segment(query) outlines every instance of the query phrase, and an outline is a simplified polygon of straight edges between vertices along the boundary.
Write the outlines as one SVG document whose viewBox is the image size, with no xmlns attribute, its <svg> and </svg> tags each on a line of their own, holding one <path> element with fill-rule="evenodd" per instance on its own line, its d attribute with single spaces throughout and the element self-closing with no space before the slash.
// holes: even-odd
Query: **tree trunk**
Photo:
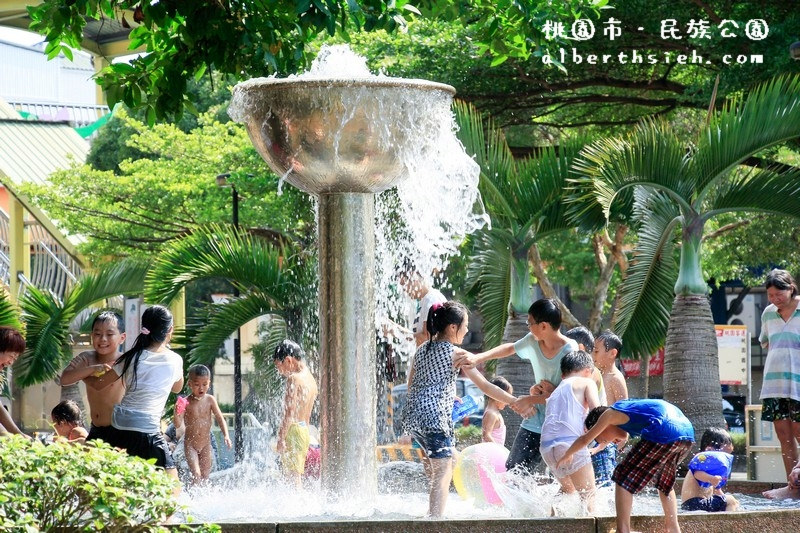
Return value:
<svg viewBox="0 0 800 533">
<path fill-rule="evenodd" d="M 624 225 L 618 225 L 613 242 L 605 230 L 601 233 L 596 234 L 592 239 L 596 262 L 601 275 L 593 291 L 592 302 L 587 323 L 587 327 L 591 332 L 596 333 L 602 329 L 602 316 L 615 266 L 619 265 L 622 274 L 627 268 L 627 259 L 623 252 L 623 240 L 629 228 Z M 605 249 L 609 250 L 609 257 L 605 256 Z"/>
<path fill-rule="evenodd" d="M 515 396 L 527 395 L 534 382 L 533 372 L 530 363 L 512 354 L 511 356 L 498 360 L 496 374 L 507 379 L 513 387 Z M 503 343 L 515 342 L 525 336 L 529 332 L 526 313 L 516 313 L 512 311 L 507 322 L 503 337 Z M 507 427 L 506 447 L 510 449 L 522 420 L 520 416 L 509 409 L 502 413 Z"/>
<path fill-rule="evenodd" d="M 679 407 L 691 421 L 695 429 L 695 438 L 698 442 L 706 428 L 713 427 L 726 427 L 722 412 L 722 404 L 717 343 L 709 302 L 705 295 L 677 295 L 674 301 L 666 340 L 664 370 L 664 398 Z"/>
<path fill-rule="evenodd" d="M 544 265 L 536 243 L 534 243 L 529 250 L 529 256 L 533 270 L 540 288 L 545 297 L 556 300 L 562 312 L 562 324 L 567 329 L 582 325 L 570 311 L 557 295 L 555 289 L 550 281 L 544 268 Z"/>
<path fill-rule="evenodd" d="M 696 442 L 708 427 L 726 427 L 723 417 L 717 341 L 707 293 L 708 286 L 703 278 L 700 263 L 700 254 L 703 220 L 694 213 L 684 213 L 684 225 L 681 246 L 680 269 L 675 288 L 675 297 L 670 317 L 665 346 L 664 398 L 679 407 L 694 425 Z"/>
</svg>

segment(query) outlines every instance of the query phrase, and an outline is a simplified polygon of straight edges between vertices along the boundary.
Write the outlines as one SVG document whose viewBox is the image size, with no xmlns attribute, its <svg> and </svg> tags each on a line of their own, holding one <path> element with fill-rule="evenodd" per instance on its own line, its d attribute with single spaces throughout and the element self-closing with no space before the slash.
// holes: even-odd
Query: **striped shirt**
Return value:
<svg viewBox="0 0 800 533">
<path fill-rule="evenodd" d="M 788 321 L 784 321 L 775 305 L 771 304 L 761 313 L 762 329 L 759 338 L 761 343 L 768 343 L 768 353 L 764 367 L 764 373 L 762 389 L 760 398 L 789 398 L 800 401 L 800 304 L 795 310 Z"/>
</svg>

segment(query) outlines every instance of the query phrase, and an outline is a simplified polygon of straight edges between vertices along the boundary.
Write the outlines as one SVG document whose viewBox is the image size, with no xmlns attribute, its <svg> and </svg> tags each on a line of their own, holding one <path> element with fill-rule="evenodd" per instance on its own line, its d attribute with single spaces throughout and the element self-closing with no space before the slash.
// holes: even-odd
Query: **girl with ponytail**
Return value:
<svg viewBox="0 0 800 533">
<path fill-rule="evenodd" d="M 170 452 L 161 430 L 161 420 L 166 402 L 170 392 L 177 393 L 183 388 L 183 359 L 167 347 L 173 332 L 173 317 L 166 307 L 155 305 L 144 311 L 141 320 L 141 330 L 132 348 L 118 358 L 112 369 L 125 384 L 125 393 L 120 403 L 114 406 L 112 418 L 113 435 L 110 444 L 126 449 L 129 454 L 147 459 L 155 458 L 157 466 L 165 468 L 169 474 L 177 478 L 177 472 Z"/>
<path fill-rule="evenodd" d="M 452 414 L 455 398 L 455 382 L 459 371 L 453 364 L 455 345 L 461 343 L 468 330 L 468 311 L 462 304 L 454 301 L 448 301 L 443 304 L 435 304 L 431 307 L 427 321 L 429 340 L 419 347 L 410 370 L 408 394 L 404 411 L 404 430 L 421 446 L 430 462 L 431 482 L 430 488 L 429 513 L 430 517 L 439 517 L 443 515 L 453 471 L 454 429 Z M 465 373 L 485 394 L 504 403 L 511 404 L 517 399 L 500 388 L 490 383 L 474 368 Z"/>
</svg>

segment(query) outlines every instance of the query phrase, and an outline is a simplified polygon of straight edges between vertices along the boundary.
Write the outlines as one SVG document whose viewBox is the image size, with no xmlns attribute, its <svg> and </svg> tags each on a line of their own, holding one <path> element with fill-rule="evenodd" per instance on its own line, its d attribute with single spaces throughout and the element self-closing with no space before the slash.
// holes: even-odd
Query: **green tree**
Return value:
<svg viewBox="0 0 800 533">
<path fill-rule="evenodd" d="M 457 102 L 455 106 L 460 138 L 468 153 L 473 154 L 481 169 L 480 188 L 486 209 L 492 220 L 492 226 L 472 237 L 472 260 L 468 268 L 468 285 L 473 287 L 476 304 L 484 319 L 485 344 L 493 347 L 503 342 L 513 342 L 527 334 L 527 311 L 532 301 L 531 276 L 532 271 L 545 297 L 558 299 L 567 327 L 580 324 L 558 298 L 542 260 L 538 243 L 549 236 L 561 235 L 574 228 L 574 224 L 567 216 L 566 189 L 572 162 L 584 145 L 581 141 L 566 142 L 557 148 L 547 147 L 538 151 L 536 156 L 515 161 L 501 132 L 489 118 L 485 126 L 481 114 L 469 104 Z M 517 358 L 500 359 L 496 370 L 509 380 L 516 390 L 526 391 L 533 383 L 529 364 Z M 606 277 L 598 277 L 595 290 L 600 294 L 597 317 L 603 312 L 611 274 Z M 511 416 L 509 435 L 514 435 L 519 419 Z M 613 271 L 616 260 L 612 254 L 603 266 Z M 599 324 L 591 324 L 593 328 L 599 329 Z"/>
<path fill-rule="evenodd" d="M 800 218 L 800 168 L 782 166 L 742 167 L 743 161 L 767 148 L 800 136 L 800 76 L 783 76 L 758 86 L 744 97 L 730 100 L 719 113 L 712 114 L 689 149 L 663 118 L 643 122 L 625 137 L 599 140 L 586 148 L 573 167 L 582 176 L 575 182 L 578 192 L 576 199 L 586 205 L 578 211 L 583 220 L 595 218 L 598 203 L 606 215 L 614 205 L 632 196 L 641 225 L 631 267 L 620 291 L 615 327 L 622 335 L 627 349 L 638 355 L 652 354 L 662 343 L 666 332 L 664 396 L 684 410 L 700 434 L 707 427 L 721 425 L 719 373 L 716 340 L 707 296 L 708 286 L 701 271 L 701 246 L 704 228 L 710 218 L 736 212 L 765 212 Z M 673 252 L 675 241 L 680 243 L 680 263 L 676 269 Z"/>
<path fill-rule="evenodd" d="M 317 330 L 314 303 L 316 296 L 316 263 L 311 255 L 295 242 L 285 237 L 279 240 L 268 241 L 261 236 L 218 225 L 208 225 L 177 240 L 156 258 L 147 276 L 145 297 L 148 301 L 169 304 L 180 294 L 181 289 L 191 282 L 211 278 L 225 278 L 239 290 L 241 296 L 226 303 L 208 306 L 200 321 L 187 332 L 188 362 L 210 364 L 215 360 L 224 341 L 242 325 L 263 315 L 276 315 L 284 320 L 292 337 L 305 341 L 303 346 L 313 346 L 317 343 L 313 333 Z"/>
<path fill-rule="evenodd" d="M 561 134 L 577 131 L 590 136 L 620 134 L 646 116 L 663 115 L 687 128 L 695 128 L 696 117 L 704 112 L 712 96 L 716 75 L 721 74 L 717 102 L 775 75 L 795 69 L 787 47 L 799 38 L 800 11 L 786 2 L 743 2 L 678 0 L 658 3 L 651 0 L 612 0 L 600 19 L 592 18 L 597 33 L 588 41 L 571 41 L 567 46 L 554 41 L 550 48 L 564 48 L 569 56 L 573 48 L 583 61 L 566 63 L 566 72 L 542 62 L 538 54 L 528 58 L 510 56 L 503 64 L 492 66 L 493 55 L 481 52 L 486 42 L 480 33 L 481 17 L 476 14 L 472 23 L 445 17 L 417 19 L 409 23 L 409 32 L 389 35 L 379 32 L 350 35 L 351 46 L 367 57 L 370 68 L 383 70 L 387 75 L 430 79 L 455 86 L 458 96 L 490 115 L 505 130 L 510 146 L 542 145 Z M 748 40 L 743 27 L 751 19 L 764 19 L 769 25 L 769 35 L 763 40 Z M 688 24 L 691 19 L 708 22 L 710 38 L 689 38 Z M 680 39 L 663 39 L 660 30 L 661 20 L 676 19 Z M 610 17 L 620 21 L 622 34 L 611 41 L 603 32 Z M 530 31 L 540 31 L 547 20 L 564 22 L 568 34 L 573 18 L 559 19 L 544 16 L 537 18 Z M 738 27 L 735 38 L 722 38 L 719 26 L 723 20 L 733 21 Z M 761 55 L 763 61 L 738 64 L 735 60 L 738 55 Z M 678 64 L 679 53 L 691 58 L 694 50 L 704 61 Z M 643 61 L 631 62 L 632 50 L 636 50 Z M 591 53 L 599 58 L 592 65 L 585 60 Z M 658 62 L 650 63 L 647 55 L 651 53 Z M 627 55 L 623 63 L 618 60 L 620 52 Z M 602 62 L 602 55 L 610 56 L 607 63 Z M 467 1 L 456 5 L 470 6 Z"/>
<path fill-rule="evenodd" d="M 126 112 L 120 116 L 118 112 L 99 130 L 96 137 L 92 139 L 90 151 L 86 162 L 96 170 L 112 170 L 117 174 L 121 174 L 120 164 L 124 161 L 143 158 L 156 159 L 158 155 L 143 151 L 134 143 L 130 142 L 132 136 L 139 134 L 142 129 L 139 124 L 146 120 L 145 113 L 141 111 L 135 111 L 125 108 Z M 211 121 L 226 123 L 230 121 L 227 112 L 227 106 L 230 100 L 230 87 L 233 83 L 231 76 L 224 76 L 218 73 L 213 73 L 198 80 L 188 80 L 187 93 L 199 115 L 187 114 L 174 124 L 185 134 Z M 127 115 L 134 117 L 138 122 L 127 121 Z"/>
<path fill-rule="evenodd" d="M 159 124 L 151 128 L 122 113 L 119 119 L 136 133 L 129 138 L 129 146 L 142 153 L 152 154 L 152 158 L 125 161 L 118 176 L 111 170 L 101 171 L 82 164 L 51 174 L 49 184 L 24 184 L 21 189 L 38 205 L 47 206 L 48 213 L 68 234 L 85 236 L 86 240 L 79 249 L 92 259 L 99 260 L 109 256 L 153 256 L 168 242 L 188 233 L 200 225 L 231 220 L 231 191 L 216 186 L 215 175 L 229 171 L 236 175 L 236 186 L 240 196 L 240 222 L 243 227 L 277 227 L 305 241 L 313 236 L 313 214 L 309 196 L 288 186 L 280 195 L 278 191 L 278 178 L 266 169 L 241 126 L 233 123 L 222 124 L 207 114 L 200 118 L 200 126 L 186 133 L 174 125 Z"/>
<path fill-rule="evenodd" d="M 143 47 L 147 53 L 127 63 L 112 64 L 99 74 L 98 81 L 105 89 L 110 106 L 120 101 L 132 108 L 144 108 L 149 124 L 172 113 L 181 114 L 184 106 L 192 107 L 186 95 L 188 79 L 213 71 L 245 78 L 277 73 L 288 74 L 306 66 L 308 46 L 319 34 L 340 35 L 348 41 L 352 29 L 393 31 L 406 25 L 405 16 L 418 11 L 404 0 L 284 0 L 266 5 L 261 1 L 152 3 L 135 0 L 46 0 L 29 10 L 33 30 L 45 35 L 47 55 L 52 58 L 62 52 L 71 58 L 73 48 L 80 48 L 87 20 L 112 19 L 125 25 L 138 24 L 130 33 L 131 48 Z M 607 0 L 565 0 L 559 3 L 545 0 L 523 3 L 505 1 L 473 0 L 453 11 L 451 2 L 427 2 L 426 6 L 430 12 L 476 24 L 486 43 L 486 49 L 500 58 L 509 55 L 526 58 L 542 41 L 541 20 L 565 16 L 573 20 L 585 12 L 594 13 Z"/>
</svg>

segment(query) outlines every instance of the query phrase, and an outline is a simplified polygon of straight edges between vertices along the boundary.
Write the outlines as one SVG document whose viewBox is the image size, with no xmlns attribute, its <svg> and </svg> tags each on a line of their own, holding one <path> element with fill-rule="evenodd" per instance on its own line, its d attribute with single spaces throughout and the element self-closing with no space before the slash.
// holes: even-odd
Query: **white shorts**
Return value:
<svg viewBox="0 0 800 533">
<path fill-rule="evenodd" d="M 587 464 L 591 464 L 591 457 L 588 448 L 581 449 L 574 454 L 570 463 L 559 468 L 555 467 L 557 463 L 563 456 L 572 443 L 566 442 L 551 445 L 546 448 L 541 446 L 540 450 L 541 456 L 554 476 L 560 480 L 576 472 Z"/>
</svg>

